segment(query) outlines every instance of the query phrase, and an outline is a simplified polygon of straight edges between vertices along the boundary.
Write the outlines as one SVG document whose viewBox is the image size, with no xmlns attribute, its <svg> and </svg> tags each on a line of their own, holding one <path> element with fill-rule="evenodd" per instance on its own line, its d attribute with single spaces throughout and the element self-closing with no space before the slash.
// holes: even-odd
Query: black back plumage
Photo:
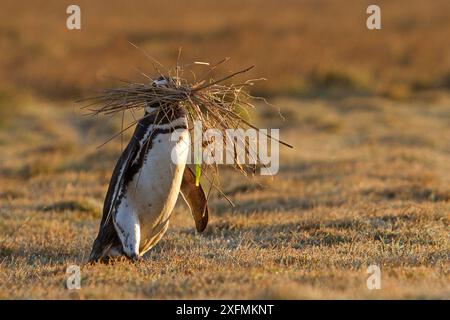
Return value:
<svg viewBox="0 0 450 320">
<path fill-rule="evenodd" d="M 105 199 L 103 210 L 103 214 L 99 229 L 98 235 L 94 242 L 89 261 L 96 261 L 103 258 L 105 254 L 111 248 L 117 248 L 117 250 L 122 250 L 122 245 L 114 226 L 112 218 L 126 192 L 127 187 L 134 177 L 140 170 L 148 153 L 152 147 L 152 141 L 157 135 L 165 133 L 170 133 L 178 129 L 187 128 L 186 125 L 170 126 L 171 122 L 186 115 L 185 110 L 180 107 L 176 108 L 172 108 L 168 111 L 159 111 L 146 112 L 143 118 L 138 122 L 132 137 L 116 164 L 110 182 Z M 144 142 L 143 139 L 149 131 L 148 137 Z M 161 125 L 169 125 L 162 128 L 157 127 Z M 154 107 L 153 110 L 158 110 Z"/>
</svg>

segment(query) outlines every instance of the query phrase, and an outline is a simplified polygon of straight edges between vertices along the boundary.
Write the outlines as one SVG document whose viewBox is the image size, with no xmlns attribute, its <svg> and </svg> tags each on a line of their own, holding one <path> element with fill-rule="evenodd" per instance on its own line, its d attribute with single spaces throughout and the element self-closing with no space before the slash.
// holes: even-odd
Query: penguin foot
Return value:
<svg viewBox="0 0 450 320">
<path fill-rule="evenodd" d="M 135 254 L 132 255 L 128 257 L 129 256 L 127 256 L 129 259 L 130 260 L 133 262 L 137 262 L 141 260 L 141 257 L 139 255 Z"/>
</svg>

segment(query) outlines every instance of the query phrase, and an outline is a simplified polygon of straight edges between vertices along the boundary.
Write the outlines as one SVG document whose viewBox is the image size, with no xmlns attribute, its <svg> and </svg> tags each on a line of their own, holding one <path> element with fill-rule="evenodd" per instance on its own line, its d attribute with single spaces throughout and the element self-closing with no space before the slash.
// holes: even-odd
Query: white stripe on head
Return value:
<svg viewBox="0 0 450 320">
<path fill-rule="evenodd" d="M 157 79 L 153 80 L 152 84 L 156 86 L 164 86 L 169 84 L 169 82 L 166 77 L 161 76 Z M 147 105 L 145 108 L 145 111 L 148 113 L 152 113 L 152 112 L 157 110 L 159 108 L 155 107 L 151 107 Z"/>
<path fill-rule="evenodd" d="M 151 113 L 157 110 L 159 108 L 155 107 L 152 107 L 147 104 L 145 107 L 145 112 L 150 113 Z"/>
<path fill-rule="evenodd" d="M 153 84 L 157 86 L 167 85 L 168 83 L 168 81 L 164 78 L 161 77 L 153 81 Z"/>
</svg>

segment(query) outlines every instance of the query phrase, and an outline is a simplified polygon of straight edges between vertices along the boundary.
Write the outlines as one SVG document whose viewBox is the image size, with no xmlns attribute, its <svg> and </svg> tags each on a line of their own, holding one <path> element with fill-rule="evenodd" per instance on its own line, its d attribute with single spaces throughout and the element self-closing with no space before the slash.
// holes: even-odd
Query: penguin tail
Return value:
<svg viewBox="0 0 450 320">
<path fill-rule="evenodd" d="M 121 243 L 113 224 L 111 220 L 109 223 L 103 224 L 101 226 L 98 235 L 93 244 L 91 252 L 89 258 L 88 262 L 92 264 L 96 262 L 109 262 L 112 257 L 124 255 L 123 248 Z"/>
</svg>

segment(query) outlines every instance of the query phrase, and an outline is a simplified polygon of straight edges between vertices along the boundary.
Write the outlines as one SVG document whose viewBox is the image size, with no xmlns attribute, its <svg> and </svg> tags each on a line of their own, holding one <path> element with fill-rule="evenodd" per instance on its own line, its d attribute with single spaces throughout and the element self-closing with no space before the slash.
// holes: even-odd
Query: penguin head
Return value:
<svg viewBox="0 0 450 320">
<path fill-rule="evenodd" d="M 155 87 L 162 86 L 166 86 L 170 84 L 174 84 L 175 83 L 175 79 L 171 77 L 167 76 L 161 76 L 156 79 L 152 81 L 151 85 Z M 154 104 L 147 103 L 145 110 L 146 113 L 151 113 L 151 112 L 156 110 L 159 106 L 159 104 L 158 103 Z"/>
<path fill-rule="evenodd" d="M 170 83 L 174 81 L 171 77 L 161 76 L 152 81 L 152 86 L 166 86 Z"/>
</svg>

